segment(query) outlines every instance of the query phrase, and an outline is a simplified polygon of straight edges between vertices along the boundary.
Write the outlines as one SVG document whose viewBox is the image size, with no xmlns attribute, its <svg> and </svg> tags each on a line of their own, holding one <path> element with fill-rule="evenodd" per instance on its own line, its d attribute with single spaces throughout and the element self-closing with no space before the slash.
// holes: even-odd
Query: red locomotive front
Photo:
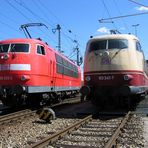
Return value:
<svg viewBox="0 0 148 148">
<path fill-rule="evenodd" d="M 0 42 L 0 93 L 2 102 L 6 105 L 10 105 L 21 104 L 24 102 L 29 102 L 29 104 L 36 103 L 34 104 L 39 104 L 43 95 L 47 98 L 53 98 L 53 96 L 57 96 L 57 94 L 61 94 L 69 92 L 74 93 L 78 91 L 80 87 L 80 82 L 81 80 L 79 67 L 74 64 L 74 63 L 67 59 L 51 48 L 46 44 L 40 40 L 32 39 L 11 39 L 9 40 L 5 40 Z M 62 59 L 62 63 L 58 63 L 57 56 L 58 56 Z M 58 67 L 62 68 L 62 72 L 58 72 Z M 32 95 L 37 96 L 32 100 Z M 64 62 L 68 63 L 64 67 Z"/>
</svg>

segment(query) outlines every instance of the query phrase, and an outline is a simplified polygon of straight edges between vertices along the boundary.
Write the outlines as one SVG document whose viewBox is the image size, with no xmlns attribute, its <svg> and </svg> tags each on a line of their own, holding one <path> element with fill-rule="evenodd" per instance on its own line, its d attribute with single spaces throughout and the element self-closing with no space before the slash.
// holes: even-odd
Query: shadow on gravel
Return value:
<svg viewBox="0 0 148 148">
<path fill-rule="evenodd" d="M 69 103 L 56 107 L 51 108 L 53 109 L 57 118 L 63 118 L 80 119 L 85 117 L 89 115 L 92 115 L 94 119 L 107 120 L 113 119 L 117 118 L 122 117 L 129 111 L 135 111 L 137 104 L 133 104 L 131 107 L 127 108 L 125 106 L 121 107 L 122 106 L 116 106 L 110 105 L 103 107 L 105 108 L 100 108 L 93 105 L 92 105 L 91 101 L 85 101 L 83 102 L 79 102 L 72 104 Z"/>
<path fill-rule="evenodd" d="M 94 119 L 107 120 L 118 118 L 123 116 L 130 110 L 126 109 L 118 108 L 113 108 L 107 107 L 103 109 L 101 109 L 93 105 L 91 105 L 93 104 L 89 101 L 85 102 L 82 102 L 80 103 L 61 106 L 60 108 L 55 108 L 54 110 L 57 118 L 62 118 L 81 119 L 89 115 L 93 115 L 92 116 Z"/>
</svg>

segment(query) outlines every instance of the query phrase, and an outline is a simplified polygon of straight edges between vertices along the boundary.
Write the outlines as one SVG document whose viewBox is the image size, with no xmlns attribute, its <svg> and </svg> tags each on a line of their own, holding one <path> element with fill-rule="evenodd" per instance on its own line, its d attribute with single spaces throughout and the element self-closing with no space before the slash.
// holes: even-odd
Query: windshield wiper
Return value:
<svg viewBox="0 0 148 148">
<path fill-rule="evenodd" d="M 127 48 L 128 47 L 123 47 L 121 48 L 117 51 L 115 53 L 111 59 L 111 60 L 123 49 Z"/>
<path fill-rule="evenodd" d="M 11 47 L 9 51 L 12 52 L 16 52 L 14 51 L 13 51 L 15 46 L 15 43 L 12 47 L 12 44 Z"/>
</svg>

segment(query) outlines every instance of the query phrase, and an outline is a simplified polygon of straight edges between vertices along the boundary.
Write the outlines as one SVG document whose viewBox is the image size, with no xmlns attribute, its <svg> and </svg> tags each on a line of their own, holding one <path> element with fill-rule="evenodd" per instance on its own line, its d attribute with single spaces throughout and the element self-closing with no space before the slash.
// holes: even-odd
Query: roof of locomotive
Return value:
<svg viewBox="0 0 148 148">
<path fill-rule="evenodd" d="M 29 42 L 27 43 L 31 42 L 29 43 L 38 42 L 44 43 L 42 42 L 44 41 L 37 39 L 32 39 L 28 38 L 30 39 L 26 38 L 12 38 L 14 39 L 10 39 L 2 40 L 1 39 L 0 44 L 5 43 L 3 44 L 7 43 L 11 43 L 24 42 Z"/>
<path fill-rule="evenodd" d="M 108 35 L 103 35 L 95 36 L 91 38 L 90 38 L 88 42 L 95 41 L 93 40 L 97 40 L 100 39 L 98 40 L 107 39 L 118 39 L 116 38 L 125 39 L 134 39 L 139 40 L 137 37 L 131 34 L 106 34 Z"/>
<path fill-rule="evenodd" d="M 16 43 L 27 43 L 25 42 L 30 43 L 43 44 L 51 50 L 62 57 L 66 59 L 71 63 L 75 65 L 78 67 L 80 66 L 77 66 L 78 65 L 69 59 L 69 58 L 55 50 L 55 49 L 51 47 L 46 43 L 40 39 L 36 39 L 30 38 L 32 39 L 28 38 L 14 38 L 12 39 L 0 40 L 0 44 Z"/>
</svg>

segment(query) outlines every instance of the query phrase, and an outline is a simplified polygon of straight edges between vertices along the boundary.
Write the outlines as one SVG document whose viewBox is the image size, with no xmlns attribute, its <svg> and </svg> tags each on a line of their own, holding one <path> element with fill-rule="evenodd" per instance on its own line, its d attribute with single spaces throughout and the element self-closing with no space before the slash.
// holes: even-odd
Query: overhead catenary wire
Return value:
<svg viewBox="0 0 148 148">
<path fill-rule="evenodd" d="M 75 56 L 77 54 L 73 52 L 73 54 L 67 58 L 71 58 Z"/>
<path fill-rule="evenodd" d="M 17 32 L 19 31 L 15 28 L 4 22 L 3 23 L 0 19 L 0 23 L 6 26 L 12 30 Z"/>
<path fill-rule="evenodd" d="M 118 5 L 116 0 L 113 0 L 117 10 L 120 15 L 121 15 L 121 12 Z M 129 32 L 130 32 L 128 27 L 126 23 L 125 22 L 127 21 L 124 21 L 123 17 L 122 20 L 124 26 L 128 31 Z"/>
<path fill-rule="evenodd" d="M 43 1 L 39 0 L 37 1 L 39 2 L 41 7 L 42 7 L 46 10 L 48 10 L 48 14 L 49 13 L 56 19 L 58 23 L 62 25 L 62 28 L 63 26 L 65 30 L 69 32 L 75 37 L 76 37 L 76 36 L 70 28 L 69 30 L 67 26 L 66 28 L 66 25 L 62 22 L 60 18 L 59 18 L 47 7 Z"/>
<path fill-rule="evenodd" d="M 70 36 L 67 35 L 65 32 L 63 32 L 60 25 L 60 34 L 62 34 L 65 38 L 68 41 L 66 43 L 71 41 L 71 42 L 74 42 L 74 39 L 71 38 Z M 48 7 L 46 7 L 44 4 L 42 5 L 41 1 L 38 1 L 41 4 L 36 6 L 38 6 L 38 8 L 44 7 L 44 10 L 48 10 L 48 12 L 51 12 L 51 11 L 49 11 Z M 61 50 L 61 43 L 58 41 L 58 46 L 57 45 L 59 51 L 63 51 Z M 69 30 L 68 29 L 66 31 L 68 30 L 68 33 L 70 33 L 74 35 L 71 30 Z M 57 20 L 60 20 L 52 13 L 52 14 Z M 44 14 L 46 14 L 45 11 L 44 11 Z M 57 30 L 57 28 L 54 29 L 54 30 Z M 60 37 L 60 40 L 61 40 L 61 37 Z M 39 6 L 41 6 L 39 7 Z M 45 8 L 47 8 L 45 9 Z M 65 27 L 65 28 L 67 28 Z M 37 4 L 37 3 L 36 3 Z M 65 26 L 65 25 L 64 26 Z M 75 35 L 76 36 L 76 35 Z M 59 38 L 59 37 L 58 37 Z M 59 39 L 58 39 L 59 40 Z M 70 45 L 70 44 L 69 45 Z"/>
<path fill-rule="evenodd" d="M 43 6 L 44 10 L 49 10 L 48 11 L 49 14 L 49 12 L 58 20 L 59 20 L 49 9 L 46 5 L 43 5 L 45 4 L 40 1 L 38 1 L 40 4 L 41 5 L 37 4 L 37 2 L 35 2 L 36 4 L 36 8 L 37 7 L 43 10 L 43 9 L 42 8 Z M 71 38 L 71 37 L 67 35 L 61 30 L 62 31 L 60 31 L 63 36 L 64 36 L 67 41 L 66 43 L 65 41 L 66 44 L 69 43 L 70 46 L 70 41 L 74 42 L 72 41 L 74 40 L 70 40 Z M 37 16 L 36 13 L 35 13 L 26 6 L 25 5 L 24 3 L 21 3 L 16 0 L 14 1 L 18 2 L 21 6 L 22 4 L 24 8 L 25 7 L 28 11 L 29 10 L 30 13 L 31 11 L 31 14 L 34 14 L 32 15 Z M 44 11 L 41 12 L 45 14 L 47 13 Z M 69 33 L 72 33 L 71 29 L 70 31 L 68 30 Z M 52 23 L 51 25 L 50 23 L 51 27 L 56 28 L 54 27 L 53 27 Z M 48 20 L 49 19 L 45 19 L 42 21 Z M 45 22 L 49 24 L 48 21 Z M 59 44 L 57 47 L 59 48 Z M 41 17 L 40 18 L 41 20 Z"/>
<path fill-rule="evenodd" d="M 107 12 L 109 17 L 111 18 L 111 16 L 107 7 L 104 1 L 105 0 L 102 0 L 103 5 Z M 110 18 L 112 25 L 113 23 L 114 29 L 115 27 L 117 31 L 118 30 L 113 20 L 111 19 Z"/>
<path fill-rule="evenodd" d="M 9 0 L 6 0 L 6 1 L 11 7 L 17 11 L 25 18 L 31 22 L 33 21 L 29 18 L 23 13 L 21 12 L 23 11 L 21 11 L 15 6 L 10 3 Z"/>
<path fill-rule="evenodd" d="M 33 0 L 31 1 L 32 3 L 35 4 L 36 7 L 38 8 L 38 10 L 40 10 L 42 12 L 43 16 L 42 17 L 45 19 L 42 21 L 47 20 L 45 22 L 50 25 L 51 28 L 55 27 L 55 24 L 58 24 L 54 22 L 52 19 L 49 17 L 49 12 L 51 11 L 49 9 L 45 9 L 45 8 L 42 3 L 41 4 L 39 0 L 37 1 L 36 0 Z M 48 10 L 48 11 L 47 11 Z M 46 11 L 47 11 L 47 12 Z M 48 14 L 48 15 L 47 15 Z"/>
<path fill-rule="evenodd" d="M 76 33 L 75 35 L 71 29 L 67 29 L 69 28 L 67 27 L 66 26 L 52 11 L 44 4 L 46 3 L 44 3 L 40 0 L 36 1 L 39 3 L 40 3 L 40 7 L 44 8 L 44 10 L 45 10 L 49 13 L 57 20 L 58 24 L 60 24 L 62 26 L 61 33 L 65 38 L 65 40 L 66 38 L 68 42 L 70 45 L 70 40 L 72 42 L 74 41 L 72 40 L 76 40 Z M 70 35 L 74 35 L 73 36 L 74 39 L 68 35 L 67 36 L 66 32 L 72 34 Z M 55 26 L 51 26 L 54 28 L 55 28 Z M 65 31 L 63 31 L 64 28 Z"/>
<path fill-rule="evenodd" d="M 42 20 L 47 23 L 49 23 L 45 21 L 47 20 L 40 17 L 40 16 L 35 13 L 29 8 L 25 5 L 26 4 L 22 2 L 18 2 L 17 0 L 14 0 L 16 3 L 25 9 L 29 12 L 40 22 L 40 20 Z M 48 28 L 47 27 L 47 29 L 48 29 Z"/>
<path fill-rule="evenodd" d="M 100 23 L 104 23 L 104 21 L 117 19 L 121 19 L 122 18 L 136 16 L 141 15 L 148 14 L 148 12 L 141 12 L 143 13 L 138 13 L 132 14 L 124 15 L 113 17 L 106 18 L 104 19 L 100 19 L 99 21 Z"/>
<path fill-rule="evenodd" d="M 26 4 L 22 2 L 18 2 L 17 0 L 14 0 L 16 3 L 25 9 L 29 12 L 35 17 L 37 17 L 35 18 L 39 21 L 42 20 L 47 23 L 49 22 L 45 21 L 47 20 L 42 18 L 38 15 L 25 5 Z"/>
<path fill-rule="evenodd" d="M 51 21 L 49 22 L 48 16 L 46 15 L 47 18 L 45 18 L 46 11 L 49 12 L 49 8 L 43 3 L 44 5 L 45 6 L 41 5 L 40 4 L 40 0 L 36 2 L 35 3 L 35 7 L 39 9 L 37 10 L 42 10 L 40 14 L 45 14 L 41 17 L 42 16 L 38 14 L 39 13 L 34 12 L 34 9 L 30 9 L 30 7 L 28 7 L 24 1 L 14 0 L 12 4 L 12 1 L 8 0 L 5 1 L 10 5 L 8 6 L 10 6 L 16 11 L 20 14 L 27 20 L 32 23 L 34 22 L 33 19 L 35 19 L 39 21 L 40 21 L 40 20 L 49 24 L 53 27 L 54 25 L 50 23 Z M 76 36 L 73 32 L 72 30 L 68 29 L 67 28 L 65 25 L 63 25 L 66 30 L 67 31 L 61 31 L 61 32 L 63 36 L 67 41 L 64 44 L 66 43 L 67 44 L 68 42 L 70 47 L 67 46 L 68 48 L 67 52 L 70 49 L 72 49 L 72 45 L 70 42 L 73 43 L 74 40 L 76 40 L 72 38 L 74 37 L 71 37 L 71 35 L 75 37 L 74 38 L 76 38 Z M 52 14 L 57 20 L 59 20 L 56 15 Z M 31 15 L 27 15 L 28 11 Z M 17 32 L 17 30 L 18 29 L 13 28 L 13 30 L 15 29 Z M 58 42 L 54 40 L 54 43 L 56 43 Z M 38 29 L 42 31 L 40 32 L 43 32 L 40 28 Z M 35 33 L 35 30 L 31 31 Z M 51 38 L 50 36 L 51 40 L 53 40 L 52 36 Z M 48 8 L 48 9 L 45 9 L 45 7 Z M 49 37 L 49 33 L 47 36 Z M 70 35 L 66 34 L 69 33 Z M 65 47 L 65 46 L 66 45 L 62 46 Z M 15 2 L 16 4 L 13 3 Z M 11 27 L 10 25 L 9 28 Z M 50 29 L 52 29 L 51 27 Z M 20 8 L 21 7 L 23 8 Z M 26 11 L 23 11 L 24 10 Z M 34 17 L 31 17 L 32 16 Z M 36 33 L 37 35 L 37 32 Z M 46 33 L 47 35 L 47 32 Z"/>
<path fill-rule="evenodd" d="M 140 3 L 133 0 L 128 0 L 138 5 L 148 8 L 148 6 L 145 5 Z"/>
<path fill-rule="evenodd" d="M 20 13 L 18 14 L 20 14 L 26 19 L 30 22 L 33 22 L 32 19 L 31 19 L 28 17 L 23 13 L 21 13 L 23 12 L 19 10 L 18 7 L 15 6 L 11 3 L 9 2 L 11 1 L 7 0 L 6 1 L 8 4 L 9 5 L 15 10 L 18 12 Z M 8 25 L 7 24 L 7 26 L 8 26 Z M 12 28 L 12 27 L 11 26 L 11 28 Z M 16 29 L 15 28 L 15 30 L 16 30 Z M 18 32 L 18 31 L 17 30 L 17 32 Z"/>
</svg>

